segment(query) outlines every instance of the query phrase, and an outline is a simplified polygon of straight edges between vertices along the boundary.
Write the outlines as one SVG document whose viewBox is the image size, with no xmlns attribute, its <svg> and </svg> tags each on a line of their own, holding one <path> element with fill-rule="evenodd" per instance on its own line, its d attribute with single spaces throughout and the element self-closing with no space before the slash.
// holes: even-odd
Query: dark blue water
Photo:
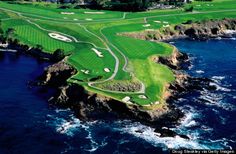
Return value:
<svg viewBox="0 0 236 154">
<path fill-rule="evenodd" d="M 48 105 L 47 100 L 51 96 L 34 89 L 27 87 L 28 81 L 33 80 L 42 73 L 43 69 L 48 63 L 39 62 L 32 58 L 23 55 L 19 56 L 12 53 L 0 53 L 0 153 L 145 153 L 160 153 L 170 148 L 206 148 L 211 149 L 236 148 L 235 139 L 236 141 L 236 121 L 234 117 L 236 117 L 235 109 L 236 97 L 236 40 L 228 40 L 201 42 L 195 42 L 184 40 L 175 42 L 175 44 L 180 50 L 191 54 L 192 61 L 192 65 L 187 72 L 194 76 L 209 77 L 215 81 L 211 82 L 219 88 L 215 91 L 203 91 L 190 94 L 180 99 L 175 103 L 186 112 L 186 118 L 184 118 L 181 125 L 173 129 L 179 132 L 189 135 L 191 139 L 187 140 L 179 138 L 160 138 L 155 135 L 154 129 L 143 125 L 139 123 L 133 123 L 129 121 L 124 121 L 116 120 L 109 122 L 100 121 L 86 122 L 82 122 L 74 117 L 72 111 L 59 109 Z M 145 131 L 141 134 L 136 131 L 141 129 Z"/>
</svg>

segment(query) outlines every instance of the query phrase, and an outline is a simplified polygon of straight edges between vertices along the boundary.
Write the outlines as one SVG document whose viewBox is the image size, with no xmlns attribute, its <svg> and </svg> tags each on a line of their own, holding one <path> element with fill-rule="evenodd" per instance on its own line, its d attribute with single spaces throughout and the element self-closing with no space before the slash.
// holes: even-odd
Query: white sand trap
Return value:
<svg viewBox="0 0 236 154">
<path fill-rule="evenodd" d="M 168 24 L 170 22 L 164 21 L 163 22 L 164 24 Z"/>
<path fill-rule="evenodd" d="M 164 28 L 171 26 L 169 25 L 163 25 Z"/>
<path fill-rule="evenodd" d="M 156 105 L 161 104 L 159 103 L 161 102 L 157 101 L 153 103 L 155 104 L 153 105 Z"/>
<path fill-rule="evenodd" d="M 133 104 L 133 102 L 129 101 L 132 99 L 128 96 L 127 96 L 123 98 L 122 101 L 128 104 Z"/>
<path fill-rule="evenodd" d="M 81 72 L 83 72 L 85 74 L 89 74 L 89 70 L 81 70 Z"/>
<path fill-rule="evenodd" d="M 110 72 L 110 69 L 108 68 L 104 68 L 104 71 L 108 73 Z"/>
<path fill-rule="evenodd" d="M 61 14 L 66 15 L 72 15 L 76 13 L 72 12 L 61 12 Z"/>
<path fill-rule="evenodd" d="M 83 12 L 86 14 L 105 14 L 105 12 Z"/>
<path fill-rule="evenodd" d="M 104 57 L 102 53 L 103 52 L 101 52 L 94 48 L 91 49 L 96 53 L 98 57 L 103 58 Z"/>
<path fill-rule="evenodd" d="M 123 102 L 127 102 L 130 101 L 131 98 L 128 96 L 124 97 L 122 100 Z"/>
<path fill-rule="evenodd" d="M 88 18 L 84 19 L 87 21 L 92 21 L 94 19 Z"/>
<path fill-rule="evenodd" d="M 138 97 L 142 99 L 146 99 L 148 98 L 144 95 L 139 95 Z"/>
<path fill-rule="evenodd" d="M 161 23 L 161 21 L 153 21 L 156 23 Z"/>
<path fill-rule="evenodd" d="M 56 33 L 49 33 L 49 36 L 55 39 L 66 42 L 71 42 L 73 41 L 69 38 L 60 34 Z"/>
<path fill-rule="evenodd" d="M 148 24 L 144 24 L 146 25 L 143 25 L 143 27 L 150 27 L 152 25 Z"/>
<path fill-rule="evenodd" d="M 73 19 L 74 21 L 78 21 L 78 19 Z"/>
</svg>

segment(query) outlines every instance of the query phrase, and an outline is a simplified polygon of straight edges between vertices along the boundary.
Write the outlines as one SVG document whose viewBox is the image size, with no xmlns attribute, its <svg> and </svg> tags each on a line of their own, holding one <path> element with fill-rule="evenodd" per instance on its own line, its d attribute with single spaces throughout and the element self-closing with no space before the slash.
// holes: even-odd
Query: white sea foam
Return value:
<svg viewBox="0 0 236 154">
<path fill-rule="evenodd" d="M 127 125 L 123 128 L 121 128 L 121 131 L 131 134 L 139 138 L 141 138 L 153 144 L 154 146 L 158 147 L 162 146 L 161 147 L 166 150 L 172 148 L 176 149 L 180 148 L 184 148 L 201 149 L 208 149 L 211 147 L 208 147 L 203 144 L 198 143 L 198 142 L 199 141 L 190 139 L 191 140 L 184 139 L 178 136 L 174 137 L 160 137 L 155 133 L 153 128 L 148 127 L 138 123 Z M 142 130 L 142 133 L 138 132 L 138 130 Z"/>
<path fill-rule="evenodd" d="M 201 74 L 206 73 L 202 70 L 196 70 L 196 73 Z"/>
<path fill-rule="evenodd" d="M 185 116 L 181 122 L 181 125 L 178 127 L 189 127 L 196 126 L 196 124 L 197 124 L 195 120 L 194 119 L 193 121 L 194 117 L 200 116 L 196 114 L 198 113 L 191 112 L 187 112 L 189 113 L 185 114 Z"/>
<path fill-rule="evenodd" d="M 220 101 L 221 99 L 222 101 L 223 96 L 219 94 L 212 93 L 204 89 L 205 90 L 200 92 L 201 94 L 199 98 L 203 100 L 208 101 L 206 102 L 205 103 L 205 104 L 209 104 L 207 103 L 208 102 L 212 105 L 214 104 L 218 104 Z"/>
<path fill-rule="evenodd" d="M 194 65 L 190 64 L 188 68 L 189 70 L 193 69 Z"/>
<path fill-rule="evenodd" d="M 218 80 L 222 80 L 225 79 L 225 76 L 213 76 L 212 79 Z"/>
<path fill-rule="evenodd" d="M 230 92 L 231 90 L 222 86 L 219 85 L 219 84 L 211 82 L 210 85 L 211 86 L 215 86 L 216 88 L 216 90 L 221 91 Z"/>
<path fill-rule="evenodd" d="M 56 131 L 62 134 L 65 134 L 69 136 L 73 136 L 75 131 L 81 126 L 80 121 L 80 120 L 76 118 L 73 118 L 69 120 L 61 119 L 61 122 L 58 123 L 58 125 L 56 125 Z"/>
<path fill-rule="evenodd" d="M 232 111 L 236 109 L 235 105 L 229 104 L 231 103 L 224 102 L 224 95 L 225 95 L 224 93 L 218 94 L 210 92 L 210 91 L 205 90 L 200 92 L 201 94 L 199 98 L 208 102 L 203 102 L 208 105 L 213 105 L 228 111 Z"/>
<path fill-rule="evenodd" d="M 187 125 L 186 123 L 185 127 L 192 127 L 198 125 L 196 121 L 194 120 L 190 121 Z"/>
</svg>

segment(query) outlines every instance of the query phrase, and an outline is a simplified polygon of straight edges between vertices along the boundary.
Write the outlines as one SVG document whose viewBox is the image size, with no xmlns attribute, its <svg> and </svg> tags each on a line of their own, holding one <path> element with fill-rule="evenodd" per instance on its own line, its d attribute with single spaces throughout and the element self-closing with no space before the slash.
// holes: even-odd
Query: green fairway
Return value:
<svg viewBox="0 0 236 154">
<path fill-rule="evenodd" d="M 114 58 L 110 55 L 108 51 L 106 50 L 96 49 L 100 52 L 102 52 L 102 55 L 105 57 L 98 57 L 94 51 L 91 49 L 94 48 L 90 45 L 81 45 L 77 48 L 79 48 L 79 50 L 75 52 L 72 56 L 69 57 L 68 61 L 69 63 L 77 68 L 79 72 L 77 75 L 73 76 L 73 79 L 81 80 L 87 82 L 91 79 L 96 77 L 101 76 L 101 79 L 108 78 L 114 71 L 115 62 Z M 106 72 L 105 73 L 104 68 L 109 68 L 110 70 L 110 72 Z M 82 70 L 88 70 L 89 72 L 87 74 L 81 71 Z"/>
<path fill-rule="evenodd" d="M 24 15 L 30 17 L 35 17 L 43 19 L 58 19 L 66 21 L 67 20 L 71 20 L 75 21 L 80 20 L 86 20 L 93 19 L 91 20 L 101 19 L 120 18 L 124 17 L 122 12 L 104 11 L 96 11 L 85 9 L 58 9 L 59 5 L 55 5 L 55 4 L 50 7 L 47 6 L 49 5 L 38 5 L 38 3 L 32 3 L 34 4 L 27 3 L 17 4 L 13 4 L 6 2 L 1 2 L 0 0 L 0 4 L 1 8 L 8 9 L 12 10 L 13 11 L 21 12 L 23 16 Z M 63 12 L 71 12 L 74 14 L 63 14 Z"/>
<path fill-rule="evenodd" d="M 42 45 L 45 52 L 51 53 L 58 49 L 63 49 L 68 56 L 66 61 L 77 70 L 77 74 L 73 75 L 68 81 L 81 85 L 88 91 L 109 97 L 121 101 L 126 97 L 130 98 L 130 103 L 138 104 L 146 109 L 163 106 L 165 103 L 166 86 L 175 80 L 172 70 L 166 66 L 154 62 L 153 56 L 170 56 L 174 50 L 173 46 L 166 43 L 142 40 L 124 36 L 121 33 L 148 31 L 163 29 L 163 26 L 168 25 L 171 29 L 175 24 L 180 24 L 189 20 L 197 21 L 213 19 L 232 18 L 236 18 L 236 0 L 215 0 L 212 2 L 194 2 L 185 6 L 186 7 L 194 6 L 193 12 L 185 12 L 183 8 L 163 10 L 155 10 L 135 13 L 99 10 L 79 9 L 58 9 L 59 5 L 55 4 L 35 2 L 31 3 L 11 4 L 7 2 L 0 2 L 0 19 L 7 19 L 2 21 L 3 29 L 14 28 L 15 31 L 13 37 L 19 39 L 21 43 L 30 45 L 31 46 Z M 53 38 L 48 35 L 52 32 L 57 33 L 69 38 L 72 42 L 66 42 Z M 128 88 L 128 86 L 137 88 L 136 89 Z"/>
<path fill-rule="evenodd" d="M 49 38 L 48 32 L 43 31 L 39 29 L 35 26 L 23 20 L 18 19 L 16 20 L 10 20 L 3 22 L 3 26 L 5 30 L 8 28 L 13 28 L 15 31 L 15 37 L 19 39 L 21 42 L 32 45 L 34 46 L 38 44 L 43 46 L 44 50 L 50 53 L 54 52 L 57 49 L 63 49 L 67 52 L 69 52 L 75 49 L 75 48 L 72 44 L 63 42 L 63 41 L 56 40 L 50 37 Z"/>
<path fill-rule="evenodd" d="M 6 12 L 0 11 L 0 19 L 5 19 L 9 17 Z"/>
</svg>

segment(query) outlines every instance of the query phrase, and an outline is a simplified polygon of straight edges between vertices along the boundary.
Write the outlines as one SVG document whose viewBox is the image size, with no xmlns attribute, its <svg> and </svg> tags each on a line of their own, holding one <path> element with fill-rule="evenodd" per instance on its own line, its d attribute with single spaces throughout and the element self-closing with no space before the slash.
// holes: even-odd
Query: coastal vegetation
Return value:
<svg viewBox="0 0 236 154">
<path fill-rule="evenodd" d="M 143 40 L 128 36 L 123 33 L 141 33 L 149 31 L 158 31 L 162 32 L 169 29 L 174 31 L 174 27 L 178 24 L 215 19 L 232 18 L 236 18 L 236 1 L 232 0 L 215 0 L 211 2 L 195 1 L 180 8 L 139 12 L 124 12 L 103 10 L 77 9 L 72 8 L 64 9 L 58 9 L 58 4 L 50 4 L 41 2 L 27 3 L 18 3 L 0 2 L 0 15 L 1 23 L 0 36 L 15 39 L 17 39 L 19 44 L 26 44 L 32 47 L 36 47 L 45 52 L 54 55 L 57 61 L 66 56 L 65 62 L 78 71 L 66 81 L 70 84 L 77 84 L 82 86 L 88 91 L 111 98 L 130 105 L 137 105 L 146 109 L 159 108 L 165 106 L 167 87 L 175 81 L 175 76 L 172 70 L 167 66 L 154 61 L 159 57 L 171 57 L 177 50 L 169 44 L 162 42 L 157 42 L 155 38 L 151 33 Z"/>
</svg>

